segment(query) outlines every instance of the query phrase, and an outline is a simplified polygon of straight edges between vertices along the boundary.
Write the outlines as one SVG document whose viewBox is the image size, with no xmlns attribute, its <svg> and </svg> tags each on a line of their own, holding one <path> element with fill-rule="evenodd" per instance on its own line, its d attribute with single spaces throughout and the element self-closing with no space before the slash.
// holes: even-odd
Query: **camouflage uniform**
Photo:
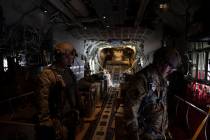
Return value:
<svg viewBox="0 0 210 140">
<path fill-rule="evenodd" d="M 126 100 L 125 100 L 128 107 L 126 112 L 128 112 L 126 116 L 128 130 L 132 137 L 132 139 L 153 140 L 158 140 L 165 139 L 165 134 L 167 130 L 168 126 L 167 107 L 166 95 L 167 89 L 167 80 L 162 78 L 159 73 L 155 70 L 153 65 L 149 65 L 144 69 L 136 74 L 134 76 L 129 84 L 126 96 Z"/>
<path fill-rule="evenodd" d="M 51 138 L 53 134 L 56 140 L 57 139 L 63 139 L 62 128 L 63 124 L 67 127 L 68 131 L 71 131 L 71 133 L 75 133 L 75 128 L 79 120 L 78 104 L 79 102 L 77 91 L 76 79 L 72 71 L 68 68 L 69 69 L 64 69 L 58 68 L 54 66 L 50 66 L 50 67 L 45 68 L 39 76 L 37 94 L 37 98 L 38 112 L 39 110 L 38 116 L 39 126 L 43 126 L 46 128 L 51 129 L 50 136 L 46 138 L 48 139 L 52 139 Z M 41 129 L 43 130 L 38 130 L 41 131 L 46 131 L 46 129 Z M 69 135 L 73 135 L 75 134 L 67 134 Z M 45 138 L 41 138 L 41 139 L 45 139 Z"/>
</svg>

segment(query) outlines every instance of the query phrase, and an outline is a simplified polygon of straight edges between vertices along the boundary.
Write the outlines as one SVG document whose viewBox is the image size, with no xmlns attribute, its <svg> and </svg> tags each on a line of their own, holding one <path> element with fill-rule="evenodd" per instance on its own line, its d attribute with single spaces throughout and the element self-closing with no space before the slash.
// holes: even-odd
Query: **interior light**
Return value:
<svg viewBox="0 0 210 140">
<path fill-rule="evenodd" d="M 131 45 L 127 45 L 126 47 L 133 49 L 135 48 L 135 47 Z"/>
<path fill-rule="evenodd" d="M 162 9 L 167 9 L 168 8 L 168 4 L 167 3 L 163 3 L 159 5 L 159 8 Z"/>
<path fill-rule="evenodd" d="M 106 16 L 103 16 L 103 19 L 106 19 Z"/>
<path fill-rule="evenodd" d="M 160 10 L 164 10 L 164 11 L 168 9 L 169 5 L 169 2 L 166 0 L 161 0 L 159 6 Z"/>
<path fill-rule="evenodd" d="M 107 48 L 113 48 L 109 45 L 107 45 Z"/>
</svg>

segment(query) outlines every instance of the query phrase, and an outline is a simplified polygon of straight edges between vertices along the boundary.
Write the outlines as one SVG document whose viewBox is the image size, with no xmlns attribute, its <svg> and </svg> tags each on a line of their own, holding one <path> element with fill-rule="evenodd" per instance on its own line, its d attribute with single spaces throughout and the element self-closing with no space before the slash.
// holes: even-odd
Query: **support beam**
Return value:
<svg viewBox="0 0 210 140">
<path fill-rule="evenodd" d="M 137 15 L 134 25 L 136 27 L 141 23 L 144 15 L 145 10 L 150 0 L 141 0 L 140 3 L 139 9 Z"/>
<path fill-rule="evenodd" d="M 83 28 L 83 25 L 79 22 L 78 21 L 75 17 L 69 10 L 66 6 L 64 6 L 62 2 L 58 0 L 48 0 L 49 2 L 50 3 L 56 8 L 60 11 L 66 16 L 70 19 L 78 26 Z"/>
</svg>

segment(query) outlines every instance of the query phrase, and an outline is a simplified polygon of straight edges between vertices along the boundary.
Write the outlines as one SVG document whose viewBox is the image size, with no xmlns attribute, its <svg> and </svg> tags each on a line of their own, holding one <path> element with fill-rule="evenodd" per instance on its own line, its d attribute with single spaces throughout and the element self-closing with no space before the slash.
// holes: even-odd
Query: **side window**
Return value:
<svg viewBox="0 0 210 140">
<path fill-rule="evenodd" d="M 4 57 L 3 62 L 3 66 L 5 73 L 8 69 L 8 62 L 6 57 Z"/>
<path fill-rule="evenodd" d="M 192 64 L 191 71 L 192 72 L 190 72 L 192 77 L 195 78 L 196 78 L 196 74 L 197 62 L 197 53 L 192 53 L 188 56 L 190 56 L 191 64 Z"/>
<path fill-rule="evenodd" d="M 205 82 L 210 81 L 210 45 L 206 42 L 192 42 L 188 53 L 191 64 L 190 71 L 190 75 L 194 80 L 203 81 Z"/>
<path fill-rule="evenodd" d="M 206 61 L 205 63 L 206 59 L 206 53 L 204 52 L 199 52 L 198 55 L 198 71 L 197 78 L 201 80 L 205 80 L 205 67 Z"/>
</svg>

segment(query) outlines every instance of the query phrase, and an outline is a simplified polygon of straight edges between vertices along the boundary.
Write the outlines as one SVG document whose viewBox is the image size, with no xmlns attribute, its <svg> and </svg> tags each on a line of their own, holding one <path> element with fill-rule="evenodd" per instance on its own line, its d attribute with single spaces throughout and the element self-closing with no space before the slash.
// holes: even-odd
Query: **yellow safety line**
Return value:
<svg viewBox="0 0 210 140">
<path fill-rule="evenodd" d="M 201 131 L 205 124 L 210 114 L 210 108 L 209 108 L 207 116 L 205 117 L 197 129 L 195 133 L 192 138 L 192 140 L 196 140 Z"/>
</svg>

